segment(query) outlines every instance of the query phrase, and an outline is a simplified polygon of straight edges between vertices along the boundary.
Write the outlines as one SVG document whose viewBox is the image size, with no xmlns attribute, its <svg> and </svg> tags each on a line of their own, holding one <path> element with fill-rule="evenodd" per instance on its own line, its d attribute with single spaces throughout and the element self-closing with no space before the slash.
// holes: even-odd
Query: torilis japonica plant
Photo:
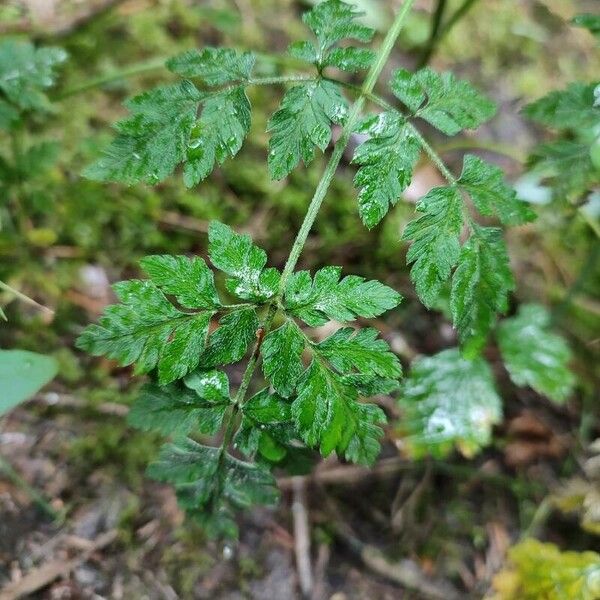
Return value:
<svg viewBox="0 0 600 600">
<path fill-rule="evenodd" d="M 118 282 L 114 288 L 120 303 L 107 307 L 98 324 L 87 327 L 77 345 L 94 355 L 105 355 L 150 377 L 129 415 L 131 425 L 171 437 L 148 468 L 150 477 L 174 484 L 180 504 L 213 535 L 236 535 L 235 511 L 252 504 L 273 504 L 279 498 L 273 468 L 301 473 L 314 450 L 367 466 L 377 459 L 387 414 L 369 398 L 383 394 L 398 394 L 404 417 L 398 426 L 412 455 L 443 455 L 456 445 L 468 455 L 487 442 L 502 410 L 490 367 L 481 354 L 493 332 L 510 376 L 517 385 L 529 385 L 559 402 L 567 398 L 574 380 L 567 368 L 570 352 L 562 339 L 548 331 L 549 318 L 542 306 L 524 305 L 516 316 L 497 323 L 515 286 L 501 226 L 525 225 L 536 216 L 506 183 L 501 169 L 474 155 L 465 155 L 461 173 L 450 172 L 418 128 L 422 120 L 449 137 L 479 126 L 494 116 L 495 105 L 467 82 L 429 68 L 394 71 L 389 82 L 393 102 L 373 91 L 415 0 L 405 0 L 377 52 L 348 42 L 370 43 L 374 32 L 359 21 L 356 9 L 340 0 L 324 0 L 303 17 L 312 39 L 291 44 L 289 53 L 307 64 L 306 72 L 265 77 L 255 75 L 255 55 L 224 48 L 194 49 L 168 60 L 167 67 L 181 81 L 147 91 L 126 102 L 131 115 L 116 124 L 116 136 L 102 157 L 84 172 L 92 180 L 155 184 L 167 178 L 182 164 L 185 185 L 198 186 L 215 168 L 238 153 L 250 129 L 252 109 L 246 91 L 251 86 L 286 88 L 279 108 L 269 121 L 268 171 L 276 181 L 330 146 L 334 125 L 341 130 L 282 271 L 269 265 L 268 255 L 249 238 L 216 221 L 209 226 L 207 263 L 200 257 L 149 255 L 140 262 L 147 279 Z M 400 361 L 376 330 L 352 325 L 358 319 L 371 319 L 398 307 L 402 296 L 387 285 L 327 266 L 312 273 L 295 267 L 353 133 L 365 134 L 353 155 L 359 214 L 365 226 L 373 229 L 400 199 L 422 154 L 429 158 L 447 182 L 429 191 L 416 205 L 417 215 L 404 230 L 414 287 L 423 304 L 430 309 L 449 291 L 451 315 L 462 347 L 417 360 L 404 384 Z M 232 390 L 224 366 L 246 360 L 238 388 Z M 325 339 L 316 342 L 311 329 L 331 322 L 343 324 Z M 342 72 L 367 71 L 362 86 L 346 83 Z M 202 437 L 221 441 L 217 446 L 201 443 Z"/>
</svg>

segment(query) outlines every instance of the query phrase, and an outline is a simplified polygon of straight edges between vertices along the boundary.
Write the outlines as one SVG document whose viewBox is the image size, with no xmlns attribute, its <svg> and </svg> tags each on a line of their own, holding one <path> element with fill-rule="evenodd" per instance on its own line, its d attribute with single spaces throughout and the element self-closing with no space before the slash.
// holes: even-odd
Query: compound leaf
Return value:
<svg viewBox="0 0 600 600">
<path fill-rule="evenodd" d="M 595 126 L 600 121 L 600 107 L 594 105 L 595 101 L 594 91 L 598 83 L 589 84 L 576 82 L 571 84 L 564 90 L 554 91 L 523 108 L 523 113 L 530 119 L 543 125 L 557 129 L 584 129 Z"/>
<path fill-rule="evenodd" d="M 557 140 L 536 146 L 529 157 L 530 164 L 552 179 L 556 194 L 560 197 L 567 193 L 578 194 L 586 192 L 597 180 L 597 172 L 591 160 L 590 151 L 590 144 L 584 140 L 558 139 Z"/>
<path fill-rule="evenodd" d="M 321 79 L 316 81 L 294 86 L 287 91 L 278 110 L 271 118 L 268 125 L 268 130 L 271 134 L 268 161 L 270 174 L 273 179 L 281 179 L 289 174 L 301 160 L 308 165 L 314 157 L 315 146 L 324 151 L 331 140 L 331 123 L 341 124 L 347 115 L 347 103 L 337 84 Z"/>
<path fill-rule="evenodd" d="M 491 370 L 485 361 L 480 358 L 469 360 L 462 358 L 458 349 L 449 349 L 432 356 L 419 359 L 414 362 L 409 375 L 403 384 L 400 404 L 403 414 L 401 428 L 409 452 L 417 458 L 429 454 L 439 458 L 446 456 L 456 444 L 465 455 L 470 456 L 491 441 L 491 427 L 501 419 L 501 400 L 495 390 Z"/>
<path fill-rule="evenodd" d="M 401 69 L 395 72 L 390 83 L 393 92 L 410 110 L 414 116 L 422 118 L 447 135 L 454 135 L 465 129 L 474 129 L 495 115 L 495 104 L 482 95 L 466 81 L 459 80 L 450 72 L 439 74 L 427 67 L 414 73 Z"/>
<path fill-rule="evenodd" d="M 224 535 L 233 536 L 237 535 L 237 528 L 233 519 L 235 509 L 242 509 L 256 504 L 275 505 L 279 496 L 274 479 L 270 473 L 260 467 L 237 459 L 217 448 L 204 446 L 190 439 L 186 439 L 163 446 L 156 461 L 149 466 L 148 471 L 149 476 L 157 480 L 174 484 L 180 504 L 206 528 L 208 534 L 213 536 Z"/>
<path fill-rule="evenodd" d="M 420 145 L 417 139 L 407 125 L 405 119 L 395 112 L 385 112 L 368 119 L 361 125 L 360 132 L 371 136 L 365 142 L 358 146 L 354 154 L 353 163 L 361 165 L 354 179 L 354 185 L 361 189 L 359 195 L 359 213 L 365 226 L 371 228 L 378 224 L 392 206 L 396 204 L 402 193 L 410 183 L 414 167 L 420 155 Z"/>
<path fill-rule="evenodd" d="M 198 390 L 189 389 L 173 384 L 164 387 L 153 384 L 148 384 L 142 388 L 139 396 L 132 406 L 128 416 L 128 423 L 137 428 L 147 431 L 154 430 L 166 435 L 184 435 L 194 431 L 209 435 L 215 434 L 221 427 L 225 413 L 230 404 L 229 395 L 216 397 L 209 392 L 205 394 Z M 215 379 L 226 376 L 222 373 L 214 371 L 203 374 L 205 378 Z"/>
<path fill-rule="evenodd" d="M 374 461 L 380 449 L 379 440 L 383 432 L 379 424 L 386 422 L 385 414 L 377 406 L 359 403 L 357 389 L 341 376 L 330 370 L 315 358 L 298 382 L 298 394 L 292 405 L 292 413 L 298 432 L 308 446 L 319 448 L 322 455 L 326 456 L 334 451 L 350 460 L 368 465 Z"/>
<path fill-rule="evenodd" d="M 208 96 L 204 100 L 201 114 L 190 131 L 188 144 L 185 156 L 184 177 L 184 183 L 189 188 L 193 187 L 206 178 L 212 171 L 216 164 L 221 165 L 228 158 L 234 157 L 240 150 L 251 125 L 251 106 L 243 87 L 239 86 L 232 89 Z"/>
<path fill-rule="evenodd" d="M 365 281 L 362 277 L 351 275 L 345 277 L 340 281 L 341 267 L 324 267 L 317 272 L 312 280 L 308 271 L 299 271 L 289 278 L 285 293 L 284 302 L 285 310 L 290 314 L 302 320 L 310 326 L 319 326 L 330 320 L 351 321 L 358 317 L 372 318 L 397 306 L 401 300 L 401 296 L 394 290 L 377 281 Z"/>
<path fill-rule="evenodd" d="M 273 268 L 264 269 L 268 258 L 265 251 L 253 244 L 252 239 L 248 235 L 235 233 L 230 227 L 216 221 L 211 221 L 209 228 L 209 255 L 212 263 L 220 270 L 231 276 L 226 283 L 228 290 L 239 298 L 257 301 L 264 301 L 274 296 L 277 292 L 279 284 L 279 273 Z"/>
<path fill-rule="evenodd" d="M 368 43 L 374 35 L 374 30 L 366 26 L 356 22 L 356 18 L 362 15 L 353 5 L 339 0 L 325 0 L 303 15 L 303 21 L 311 30 L 317 38 L 322 52 L 330 48 L 342 39 L 349 38 Z"/>
<path fill-rule="evenodd" d="M 63 49 L 52 47 L 44 47 L 36 48 L 28 42 L 13 40 L 5 40 L 0 45 L 0 89 L 8 101 L 20 109 L 23 110 L 48 111 L 51 104 L 43 91 L 55 84 L 56 68 L 67 59 L 67 54 Z M 0 123 L 4 122 L 8 124 L 16 119 L 17 115 L 6 103 L 1 102 L 9 108 L 0 108 Z"/>
<path fill-rule="evenodd" d="M 354 422 L 351 430 L 353 434 L 347 441 L 347 445 L 344 450 L 344 457 L 348 460 L 355 463 L 366 465 L 373 465 L 381 450 L 380 438 L 382 437 L 383 433 L 382 427 L 387 421 L 385 414 L 381 408 L 373 404 L 357 402 L 350 405 Z"/>
<path fill-rule="evenodd" d="M 460 252 L 460 234 L 463 226 L 462 199 L 455 187 L 436 187 L 429 191 L 416 205 L 416 209 L 424 214 L 408 224 L 403 232 L 403 239 L 413 241 L 407 255 L 407 262 L 412 264 L 411 277 L 420 298 L 426 307 L 431 307 L 438 298 L 443 285 L 448 279 L 459 258 Z"/>
<path fill-rule="evenodd" d="M 335 369 L 342 374 L 348 374 L 356 371 L 366 375 L 374 374 L 384 378 L 397 378 L 401 376 L 402 372 L 401 366 L 397 356 L 392 353 L 387 343 L 383 340 L 378 338 L 378 330 L 371 328 L 356 330 L 347 326 L 338 330 L 333 334 L 315 346 L 315 350 L 320 355 L 326 358 Z"/>
<path fill-rule="evenodd" d="M 564 402 L 573 390 L 575 379 L 568 366 L 571 355 L 568 345 L 562 337 L 549 331 L 550 315 L 543 306 L 530 304 L 521 306 L 518 315 L 502 322 L 498 329 L 497 337 L 503 360 L 513 382 L 521 386 L 529 385 L 539 393 L 547 396 L 556 402 Z"/>
<path fill-rule="evenodd" d="M 209 337 L 207 346 L 200 359 L 200 365 L 205 369 L 236 362 L 243 358 L 251 342 L 255 339 L 259 324 L 255 310 L 251 308 L 244 308 L 234 311 L 221 318 L 219 322 L 219 326 Z"/>
<path fill-rule="evenodd" d="M 248 456 L 253 456 L 258 452 L 264 458 L 272 462 L 279 462 L 287 453 L 290 443 L 297 437 L 291 414 L 291 403 L 277 394 L 270 393 L 268 389 L 264 389 L 244 403 L 242 407 L 243 418 L 239 429 L 234 439 L 235 447 Z"/>
<path fill-rule="evenodd" d="M 330 66 L 348 72 L 354 72 L 368 69 L 373 61 L 375 56 L 374 52 L 368 49 L 352 47 L 345 47 L 343 48 L 336 48 L 328 52 L 322 62 L 322 66 L 326 67 Z"/>
<path fill-rule="evenodd" d="M 484 346 L 488 334 L 495 322 L 497 313 L 506 311 L 509 292 L 513 290 L 515 285 L 501 229 L 496 228 L 476 227 L 472 235 L 462 248 L 457 268 L 453 276 L 450 302 L 454 324 L 458 331 L 465 356 L 472 357 L 478 354 Z"/>
<path fill-rule="evenodd" d="M 212 312 L 186 313 L 175 308 L 151 281 L 132 280 L 115 284 L 114 289 L 121 303 L 107 307 L 98 324 L 90 325 L 77 340 L 77 347 L 97 356 L 105 355 L 116 360 L 123 366 L 136 363 L 135 373 L 146 373 L 158 366 L 159 381 L 164 385 L 184 376 L 198 365 L 199 356 L 205 344 Z"/>
<path fill-rule="evenodd" d="M 515 191 L 506 184 L 502 170 L 473 155 L 466 155 L 464 159 L 463 168 L 458 184 L 468 192 L 476 208 L 482 215 L 489 216 L 496 214 L 502 223 L 506 225 L 518 225 L 531 221 L 535 218 L 535 214 L 525 203 L 518 199 Z"/>
<path fill-rule="evenodd" d="M 262 345 L 263 371 L 266 377 L 277 392 L 286 398 L 290 396 L 295 389 L 298 380 L 304 369 L 301 357 L 305 347 L 305 337 L 293 321 L 288 321 L 280 327 L 269 333 L 265 338 Z"/>
<path fill-rule="evenodd" d="M 141 267 L 154 283 L 166 294 L 173 295 L 181 306 L 188 308 L 196 308 L 213 309 L 218 308 L 221 304 L 215 287 L 213 274 L 201 257 L 189 258 L 185 256 L 154 255 L 144 257 L 140 262 Z"/>
<path fill-rule="evenodd" d="M 169 70 L 185 78 L 198 78 L 209 86 L 214 86 L 249 81 L 255 61 L 255 56 L 249 52 L 240 53 L 232 49 L 208 47 L 201 50 L 196 49 L 187 51 L 168 60 L 166 64 Z"/>
<path fill-rule="evenodd" d="M 154 184 L 164 179 L 171 174 L 177 165 L 185 159 L 191 132 L 202 95 L 191 82 L 185 80 L 176 84 L 156 88 L 127 100 L 125 105 L 132 114 L 115 125 L 118 135 L 105 151 L 106 155 L 85 169 L 84 176 L 94 180 L 105 181 L 115 181 L 130 184 L 141 182 Z"/>
</svg>

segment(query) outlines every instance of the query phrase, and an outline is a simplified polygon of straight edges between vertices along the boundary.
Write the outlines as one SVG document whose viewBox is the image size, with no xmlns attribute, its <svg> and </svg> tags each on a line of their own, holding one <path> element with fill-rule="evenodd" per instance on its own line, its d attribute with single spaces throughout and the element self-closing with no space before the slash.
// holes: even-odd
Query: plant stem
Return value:
<svg viewBox="0 0 600 600">
<path fill-rule="evenodd" d="M 306 242 L 308 236 L 342 157 L 352 132 L 358 120 L 367 97 L 371 94 L 377 80 L 388 58 L 413 4 L 415 0 L 406 0 L 397 15 L 383 42 L 371 67 L 360 92 L 360 96 L 354 102 L 340 136 L 334 147 L 332 154 L 309 206 L 303 222 L 295 240 L 281 277 L 279 295 L 281 297 L 288 279 L 295 267 Z"/>
<path fill-rule="evenodd" d="M 457 180 L 455 176 L 448 169 L 443 161 L 421 134 L 417 128 L 409 122 L 408 126 L 413 134 L 417 139 L 425 152 L 438 170 L 451 185 L 455 184 Z"/>
<path fill-rule="evenodd" d="M 429 37 L 418 64 L 418 68 L 422 67 L 428 63 L 433 53 L 436 46 L 439 41 L 438 37 L 442 22 L 447 6 L 447 0 L 437 0 L 437 4 L 433 14 L 431 28 Z"/>
<path fill-rule="evenodd" d="M 283 84 L 287 83 L 300 82 L 315 81 L 317 77 L 306 75 L 291 75 L 287 76 L 283 76 L 261 77 L 255 78 L 251 78 L 248 82 L 249 85 L 262 85 Z"/>
<path fill-rule="evenodd" d="M 166 57 L 159 57 L 118 70 L 115 70 L 90 80 L 83 84 L 68 89 L 57 95 L 52 98 L 53 101 L 59 101 L 78 94 L 104 85 L 119 80 L 136 75 L 163 68 L 167 59 Z"/>
<path fill-rule="evenodd" d="M 0 290 L 3 290 L 13 295 L 17 298 L 25 303 L 35 307 L 40 310 L 50 315 L 54 315 L 54 311 L 51 309 L 39 303 L 35 300 L 17 290 L 0 280 Z"/>
<path fill-rule="evenodd" d="M 438 4 L 433 18 L 433 22 L 430 37 L 417 66 L 420 68 L 428 64 L 440 43 L 444 39 L 457 23 L 461 20 L 478 0 L 464 0 L 462 4 L 450 17 L 444 25 L 442 25 L 443 12 L 445 11 L 446 0 L 438 0 Z"/>
<path fill-rule="evenodd" d="M 408 15 L 414 0 L 406 0 L 397 15 L 381 46 L 373 64 L 360 91 L 360 96 L 355 100 L 341 134 L 335 145 L 331 156 L 315 192 L 286 262 L 281 278 L 278 296 L 268 306 L 267 312 L 260 326 L 261 337 L 257 341 L 243 375 L 242 380 L 234 399 L 234 407 L 227 422 L 221 447 L 220 460 L 222 461 L 226 450 L 233 438 L 238 414 L 242 406 L 253 375 L 258 363 L 262 341 L 270 329 L 284 291 L 286 282 L 295 267 L 335 173 L 351 134 L 358 120 L 366 99 L 373 89 Z M 289 80 L 289 78 L 269 78 L 277 79 L 277 83 Z"/>
</svg>

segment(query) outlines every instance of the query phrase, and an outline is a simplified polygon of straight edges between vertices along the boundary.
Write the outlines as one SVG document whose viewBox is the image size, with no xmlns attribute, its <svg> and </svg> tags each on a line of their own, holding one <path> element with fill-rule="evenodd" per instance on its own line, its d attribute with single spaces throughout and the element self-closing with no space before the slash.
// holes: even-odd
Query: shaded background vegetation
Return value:
<svg viewBox="0 0 600 600">
<path fill-rule="evenodd" d="M 62 524 L 50 518 L 12 476 L 0 477 L 0 585 L 55 555 L 76 553 L 60 536 L 95 539 L 105 531 L 118 532 L 109 552 L 75 568 L 71 576 L 37 592 L 40 597 L 77 597 L 170 598 L 297 598 L 289 492 L 276 513 L 260 510 L 243 518 L 240 546 L 223 548 L 183 521 L 169 490 L 144 479 L 143 471 L 159 440 L 127 428 L 123 416 L 140 383 L 132 382 L 129 370 L 75 352 L 72 340 L 113 298 L 108 284 L 138 274 L 137 260 L 146 253 L 205 253 L 207 222 L 214 217 L 251 234 L 281 267 L 324 166 L 321 156 L 307 169 L 297 169 L 286 182 L 270 182 L 266 167 L 266 122 L 280 100 L 271 89 L 251 89 L 254 123 L 244 150 L 195 190 L 187 190 L 176 176 L 155 187 L 107 185 L 84 180 L 78 175 L 110 139 L 110 124 L 125 113 L 120 103 L 128 96 L 171 76 L 158 66 L 162 59 L 189 48 L 223 44 L 278 56 L 263 63 L 266 70 L 279 68 L 288 42 L 302 32 L 301 13 L 306 5 L 294 0 L 128 0 L 114 3 L 86 19 L 77 19 L 85 3 L 65 2 L 8 2 L 0 6 L 0 32 L 64 48 L 70 55 L 51 94 L 53 112 L 28 122 L 17 140 L 24 148 L 43 142 L 27 177 L 9 180 L 0 172 L 0 279 L 55 311 L 52 316 L 16 301 L 8 293 L 0 297 L 9 322 L 0 326 L 0 345 L 53 354 L 60 366 L 58 377 L 35 401 L 4 417 L 0 425 L 0 451 L 22 477 L 49 501 L 45 509 L 64 515 Z M 311 521 L 318 597 L 375 598 L 429 597 L 418 585 L 412 591 L 384 572 L 386 562 L 409 558 L 421 576 L 448 579 L 465 596 L 482 597 L 511 542 L 531 533 L 575 550 L 599 549 L 598 539 L 578 528 L 576 517 L 559 512 L 547 499 L 581 469 L 590 443 L 598 434 L 597 401 L 600 336 L 598 206 L 560 191 L 550 203 L 537 206 L 538 221 L 509 233 L 509 249 L 518 284 L 511 311 L 528 300 L 546 304 L 573 348 L 577 390 L 569 402 L 560 406 L 509 383 L 493 347 L 488 350 L 505 404 L 505 418 L 490 447 L 472 461 L 453 454 L 447 461 L 408 461 L 401 455 L 396 432 L 389 429 L 381 466 L 372 476 L 359 469 L 348 470 L 331 486 L 317 477 L 305 502 Z M 525 196 L 533 194 L 525 160 L 535 144 L 549 135 L 520 115 L 520 107 L 547 92 L 599 76 L 593 36 L 568 24 L 574 13 L 597 9 L 595 0 L 480 0 L 432 49 L 431 64 L 471 80 L 500 105 L 499 115 L 476 134 L 449 141 L 432 133 L 436 148 L 458 171 L 464 152 L 476 150 L 503 168 Z M 354 169 L 345 163 L 333 185 L 301 261 L 303 268 L 339 263 L 348 272 L 376 278 L 401 291 L 406 301 L 386 319 L 375 323 L 407 366 L 414 357 L 456 345 L 444 306 L 427 312 L 417 300 L 408 276 L 401 232 L 414 212 L 414 200 L 440 181 L 431 167 L 422 164 L 404 198 L 380 227 L 369 233 L 359 221 L 352 181 Z M 427 46 L 435 3 L 422 0 L 410 20 L 388 68 L 417 66 Z M 362 0 L 372 26 L 383 31 L 397 3 Z M 10 155 L 14 140 L 1 136 L 0 152 Z M 65 547 L 56 552 L 51 543 L 60 538 Z M 387 410 L 402 419 L 392 402 Z"/>
</svg>

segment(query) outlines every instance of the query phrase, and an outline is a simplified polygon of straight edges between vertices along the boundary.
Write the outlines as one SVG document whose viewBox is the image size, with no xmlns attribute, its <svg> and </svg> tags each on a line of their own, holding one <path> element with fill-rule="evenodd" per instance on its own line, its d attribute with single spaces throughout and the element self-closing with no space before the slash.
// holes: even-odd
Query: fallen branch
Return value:
<svg viewBox="0 0 600 600">
<path fill-rule="evenodd" d="M 404 469 L 409 469 L 414 468 L 414 463 L 406 460 L 400 457 L 391 457 L 380 461 L 370 468 L 351 465 L 346 466 L 342 465 L 324 470 L 318 470 L 310 475 L 299 477 L 284 477 L 277 480 L 279 488 L 284 491 L 294 489 L 294 480 L 299 479 L 305 480 L 306 484 L 315 483 L 322 485 L 351 485 L 363 479 L 370 478 L 378 478 L 389 477 Z"/>
<path fill-rule="evenodd" d="M 292 511 L 294 527 L 294 543 L 296 563 L 301 591 L 304 598 L 310 598 L 313 587 L 312 567 L 310 553 L 310 528 L 307 509 L 306 508 L 306 482 L 304 477 L 292 477 L 293 491 L 293 496 Z"/>
<path fill-rule="evenodd" d="M 461 595 L 449 582 L 433 579 L 424 573 L 414 561 L 406 559 L 392 563 L 378 548 L 362 542 L 352 533 L 347 525 L 332 518 L 330 522 L 337 537 L 347 545 L 362 561 L 366 567 L 378 575 L 398 584 L 407 589 L 417 592 L 421 598 L 431 600 L 460 600 Z"/>
</svg>

